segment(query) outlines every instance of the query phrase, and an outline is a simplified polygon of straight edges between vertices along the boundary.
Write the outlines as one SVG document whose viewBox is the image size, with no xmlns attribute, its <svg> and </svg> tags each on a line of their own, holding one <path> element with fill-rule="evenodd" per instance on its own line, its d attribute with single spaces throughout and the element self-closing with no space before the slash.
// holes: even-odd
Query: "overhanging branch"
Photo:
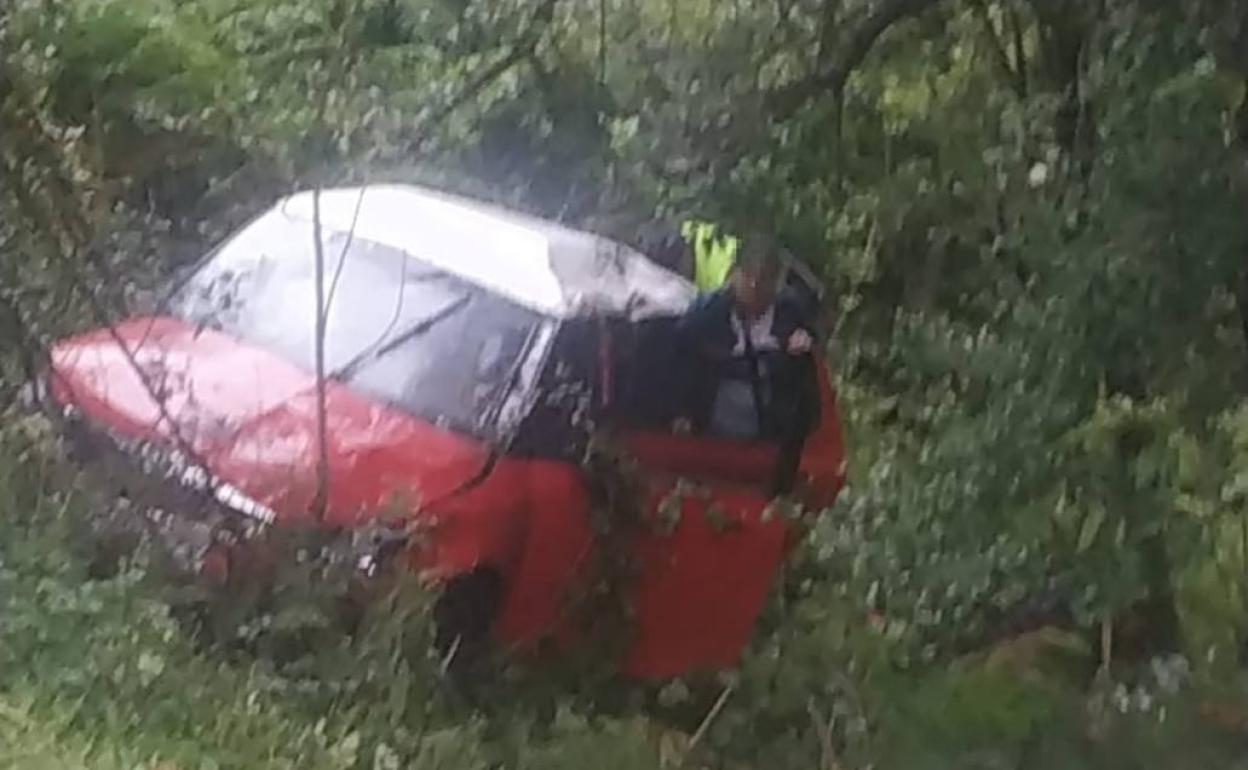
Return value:
<svg viewBox="0 0 1248 770">
<path fill-rule="evenodd" d="M 533 12 L 524 31 L 509 51 L 484 69 L 461 91 L 448 103 L 436 111 L 425 121 L 425 125 L 438 125 L 462 106 L 473 99 L 517 64 L 531 56 L 535 51 L 545 29 L 553 17 L 555 6 L 559 0 L 544 0 Z"/>
<path fill-rule="evenodd" d="M 918 14 L 936 5 L 941 0 L 883 0 L 870 10 L 863 12 L 858 20 L 849 24 L 849 31 L 835 47 L 830 47 L 825 58 L 815 72 L 784 85 L 766 95 L 765 104 L 769 117 L 773 120 L 784 120 L 790 117 L 809 101 L 823 93 L 841 93 L 850 74 L 865 58 L 881 35 L 897 22 Z"/>
</svg>

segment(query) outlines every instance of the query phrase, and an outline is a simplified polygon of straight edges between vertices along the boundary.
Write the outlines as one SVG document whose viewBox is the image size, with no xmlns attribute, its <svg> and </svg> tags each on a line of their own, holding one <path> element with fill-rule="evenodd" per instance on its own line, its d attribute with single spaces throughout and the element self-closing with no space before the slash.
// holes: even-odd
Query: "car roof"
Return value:
<svg viewBox="0 0 1248 770">
<path fill-rule="evenodd" d="M 636 251 L 615 241 L 497 206 L 415 185 L 386 185 L 325 189 L 318 194 L 322 227 L 399 249 L 418 259 L 551 317 L 562 318 L 603 315 L 640 319 L 676 315 L 684 311 L 695 294 L 694 286 L 683 278 L 659 266 Z M 310 224 L 313 220 L 313 191 L 302 191 L 280 201 L 272 211 Z"/>
</svg>

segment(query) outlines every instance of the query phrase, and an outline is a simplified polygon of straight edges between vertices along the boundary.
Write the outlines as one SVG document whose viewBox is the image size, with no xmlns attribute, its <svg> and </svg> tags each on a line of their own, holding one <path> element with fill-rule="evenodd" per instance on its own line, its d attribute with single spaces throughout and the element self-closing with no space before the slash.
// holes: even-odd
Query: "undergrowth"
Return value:
<svg viewBox="0 0 1248 770">
<path fill-rule="evenodd" d="M 448 768 L 715 767 L 832 768 L 865 767 L 1235 767 L 1238 711 L 1232 701 L 1211 721 L 1198 693 L 1146 672 L 1116 683 L 1082 681 L 1086 652 L 1075 639 L 1038 635 L 988 653 L 923 668 L 896 666 L 887 632 L 857 616 L 858 609 L 820 581 L 817 558 L 794 570 L 772 604 L 740 669 L 712 680 L 641 687 L 603 673 L 602 661 L 575 659 L 538 667 L 498 661 L 493 679 L 468 701 L 444 678 L 440 661 L 430 653 L 427 601 L 417 588 L 401 584 L 371 606 L 351 635 L 332 627 L 316 594 L 330 586 L 307 569 L 290 569 L 280 602 L 236 608 L 233 638 L 287 639 L 285 644 L 238 645 L 198 632 L 177 609 L 185 596 L 172 590 L 152 550 L 139 548 L 107 579 L 93 579 L 77 545 L 90 506 L 100 504 L 87 482 L 61 464 L 44 433 L 16 420 L 3 433 L 0 467 L 0 768 Z"/>
</svg>

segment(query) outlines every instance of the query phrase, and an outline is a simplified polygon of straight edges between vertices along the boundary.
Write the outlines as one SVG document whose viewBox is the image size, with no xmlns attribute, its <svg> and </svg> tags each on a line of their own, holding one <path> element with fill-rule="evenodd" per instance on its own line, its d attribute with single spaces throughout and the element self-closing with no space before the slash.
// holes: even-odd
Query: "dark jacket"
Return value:
<svg viewBox="0 0 1248 770">
<path fill-rule="evenodd" d="M 701 354 L 714 357 L 730 357 L 736 342 L 736 334 L 732 328 L 733 298 L 730 289 L 726 287 L 698 296 L 678 324 L 678 329 L 685 341 L 696 346 Z M 793 290 L 786 289 L 777 296 L 774 306 L 772 332 L 782 345 L 796 329 L 804 329 L 813 336 L 815 330 L 812 320 L 813 313 Z"/>
<path fill-rule="evenodd" d="M 778 469 L 780 491 L 787 491 L 803 442 L 819 420 L 819 398 L 814 360 L 811 354 L 791 355 L 784 349 L 789 337 L 798 329 L 804 329 L 814 338 L 813 310 L 792 291 L 786 290 L 778 295 L 773 311 L 772 332 L 781 347 L 779 351 L 754 353 L 766 363 L 753 371 L 768 379 L 766 391 L 774 394 L 763 415 L 764 437 L 781 445 L 782 468 Z M 693 365 L 685 403 L 696 429 L 707 430 L 719 382 L 726 376 L 739 376 L 742 365 L 753 365 L 732 353 L 738 339 L 732 324 L 733 302 L 730 289 L 724 288 L 698 297 L 677 326 L 681 344 Z"/>
</svg>

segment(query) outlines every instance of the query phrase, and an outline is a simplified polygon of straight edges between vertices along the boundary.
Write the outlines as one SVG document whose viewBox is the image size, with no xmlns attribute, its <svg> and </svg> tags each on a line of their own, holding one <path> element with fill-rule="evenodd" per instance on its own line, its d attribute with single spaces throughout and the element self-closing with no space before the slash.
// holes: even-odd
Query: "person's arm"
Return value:
<svg viewBox="0 0 1248 770">
<path fill-rule="evenodd" d="M 798 368 L 797 384 L 801 392 L 803 409 L 811 428 L 818 419 L 819 403 L 818 382 L 814 352 L 825 344 L 821 326 L 818 322 L 819 306 L 797 301 L 792 304 L 789 311 L 793 318 L 794 333 L 789 335 L 789 343 L 790 353 L 799 357 L 801 364 Z"/>
<path fill-rule="evenodd" d="M 784 390 L 785 405 L 781 433 L 778 439 L 779 448 L 771 491 L 772 495 L 789 494 L 795 484 L 806 439 L 816 426 L 819 419 L 819 395 L 814 348 L 819 344 L 808 308 L 791 297 L 782 297 L 777 304 L 777 323 L 775 328 L 782 348 L 777 365 L 776 385 Z"/>
<path fill-rule="evenodd" d="M 817 308 L 810 305 L 806 299 L 787 289 L 777 298 L 776 307 L 777 320 L 773 328 L 781 349 L 792 355 L 806 355 L 813 351 L 819 343 L 818 325 L 816 319 Z"/>
</svg>

